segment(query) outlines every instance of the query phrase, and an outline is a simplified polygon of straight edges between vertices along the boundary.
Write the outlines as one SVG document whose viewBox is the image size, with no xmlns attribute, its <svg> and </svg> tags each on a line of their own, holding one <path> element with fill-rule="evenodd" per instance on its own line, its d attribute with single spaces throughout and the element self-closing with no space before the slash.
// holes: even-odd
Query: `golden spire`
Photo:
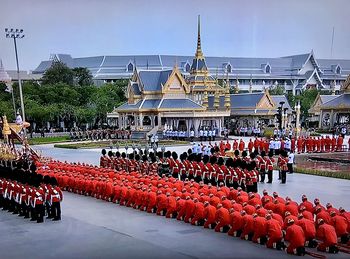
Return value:
<svg viewBox="0 0 350 259">
<path fill-rule="evenodd" d="M 195 53 L 196 58 L 203 58 L 203 53 L 201 48 L 201 44 L 200 29 L 200 15 L 198 15 L 198 29 L 197 36 L 198 34 L 197 39 L 197 44 L 196 55 Z"/>
</svg>

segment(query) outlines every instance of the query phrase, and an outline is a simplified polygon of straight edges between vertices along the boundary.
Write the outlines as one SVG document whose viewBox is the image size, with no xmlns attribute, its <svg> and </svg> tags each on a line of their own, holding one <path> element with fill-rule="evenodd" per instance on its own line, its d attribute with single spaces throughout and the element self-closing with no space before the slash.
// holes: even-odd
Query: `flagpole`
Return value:
<svg viewBox="0 0 350 259">
<path fill-rule="evenodd" d="M 12 101 L 13 103 L 14 113 L 14 117 L 16 120 L 16 108 L 14 94 L 14 90 L 12 86 L 11 87 Z"/>
</svg>

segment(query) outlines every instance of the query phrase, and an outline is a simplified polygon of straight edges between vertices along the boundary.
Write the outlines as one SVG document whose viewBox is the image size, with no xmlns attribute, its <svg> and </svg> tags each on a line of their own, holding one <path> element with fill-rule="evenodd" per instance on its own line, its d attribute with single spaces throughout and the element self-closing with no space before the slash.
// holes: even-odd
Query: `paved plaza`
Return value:
<svg viewBox="0 0 350 259">
<path fill-rule="evenodd" d="M 48 222 L 37 224 L 0 210 L 0 233 L 7 233 L 0 240 L 0 246 L 8 249 L 2 249 L 0 258 L 22 258 L 29 254 L 34 258 L 176 258 L 271 258 L 292 257 L 280 251 L 271 250 L 261 246 L 206 229 L 190 225 L 183 222 L 158 216 L 88 197 L 65 192 L 62 204 L 62 222 Z M 299 174 L 287 175 L 287 185 L 281 185 L 277 179 L 277 174 L 272 184 L 259 184 L 259 192 L 266 188 L 269 192 L 276 191 L 282 196 L 289 196 L 300 202 L 301 195 L 305 194 L 311 199 L 318 197 L 323 204 L 330 202 L 337 207 L 342 206 L 350 210 L 350 200 L 346 198 L 350 193 L 350 181 L 330 178 Z M 55 148 L 51 145 L 44 145 L 34 148 L 42 150 L 43 155 L 53 157 L 60 160 L 77 161 L 97 164 L 99 160 L 100 150 L 74 150 Z M 186 150 L 191 146 L 183 146 L 170 149 L 179 152 Z M 346 258 L 345 254 L 341 253 L 337 255 L 327 255 L 327 258 Z"/>
</svg>

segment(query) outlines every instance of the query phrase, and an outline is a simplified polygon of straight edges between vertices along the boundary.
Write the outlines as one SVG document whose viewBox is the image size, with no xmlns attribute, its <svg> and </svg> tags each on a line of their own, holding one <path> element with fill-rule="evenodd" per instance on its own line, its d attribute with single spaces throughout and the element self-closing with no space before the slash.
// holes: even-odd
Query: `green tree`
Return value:
<svg viewBox="0 0 350 259">
<path fill-rule="evenodd" d="M 9 122 L 13 121 L 15 119 L 13 105 L 12 101 L 12 97 L 11 92 L 8 92 L 7 90 L 8 88 L 6 84 L 2 82 L 0 82 L 0 116 L 6 115 Z"/>
<path fill-rule="evenodd" d="M 64 83 L 69 85 L 73 85 L 74 73 L 67 65 L 59 61 L 54 61 L 51 66 L 44 74 L 42 79 L 42 83 L 45 85 L 45 84 L 49 85 L 50 84 L 52 85 L 58 83 Z"/>
<path fill-rule="evenodd" d="M 127 80 L 119 80 L 115 83 L 111 84 L 106 84 L 98 88 L 94 98 L 94 102 L 96 110 L 97 119 L 96 123 L 105 122 L 107 113 L 112 112 L 114 107 L 121 105 L 122 103 L 126 101 L 125 93 L 125 89 L 127 84 Z"/>
<path fill-rule="evenodd" d="M 285 94 L 285 90 L 284 86 L 278 85 L 276 86 L 274 86 L 270 87 L 269 92 L 270 95 L 283 95 Z"/>
<path fill-rule="evenodd" d="M 72 69 L 74 76 L 74 85 L 81 86 L 88 86 L 93 84 L 92 80 L 92 76 L 90 72 L 87 68 L 82 67 L 78 67 Z"/>
<path fill-rule="evenodd" d="M 298 101 L 300 101 L 301 109 L 301 114 L 305 116 L 309 115 L 308 114 L 308 111 L 315 100 L 320 91 L 316 89 L 310 89 L 303 91 L 300 95 L 296 96 L 295 95 L 295 99 L 294 103 Z"/>
</svg>

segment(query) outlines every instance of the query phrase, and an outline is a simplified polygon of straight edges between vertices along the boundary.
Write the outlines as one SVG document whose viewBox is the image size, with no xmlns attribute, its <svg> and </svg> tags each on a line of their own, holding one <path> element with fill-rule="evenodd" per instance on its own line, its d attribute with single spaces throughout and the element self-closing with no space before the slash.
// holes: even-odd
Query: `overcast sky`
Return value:
<svg viewBox="0 0 350 259">
<path fill-rule="evenodd" d="M 197 14 L 201 14 L 202 34 L 202 48 L 205 56 L 268 57 L 277 57 L 305 53 L 313 49 L 317 58 L 331 58 L 331 50 L 332 28 L 335 28 L 333 58 L 350 59 L 350 0 L 344 0 L 171 0 L 48 0 L 0 0 L 0 56 L 6 69 L 15 69 L 15 61 L 13 41 L 5 38 L 4 27 L 23 28 L 26 36 L 18 42 L 19 55 L 21 69 L 31 70 L 36 68 L 40 61 L 49 59 L 50 53 L 66 53 L 76 57 L 99 55 L 146 54 L 160 54 L 193 55 L 195 51 Z"/>
</svg>

